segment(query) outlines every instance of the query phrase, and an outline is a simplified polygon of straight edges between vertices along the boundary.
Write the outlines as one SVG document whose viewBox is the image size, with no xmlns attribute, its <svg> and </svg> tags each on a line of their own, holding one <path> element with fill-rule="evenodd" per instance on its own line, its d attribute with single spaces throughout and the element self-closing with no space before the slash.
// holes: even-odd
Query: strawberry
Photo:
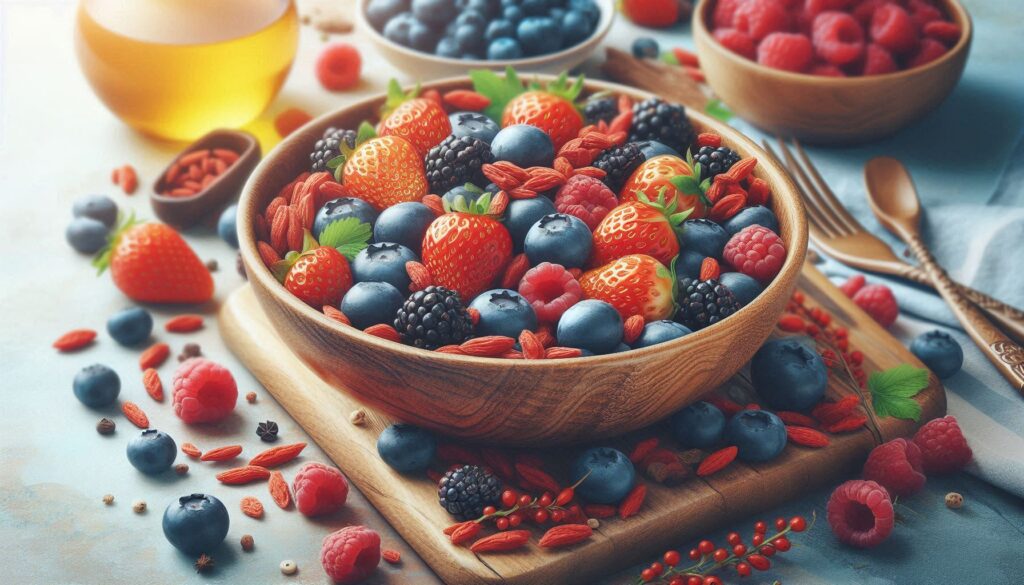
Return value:
<svg viewBox="0 0 1024 585">
<path fill-rule="evenodd" d="M 633 201 L 638 200 L 638 193 L 659 193 L 662 188 L 666 188 L 666 203 L 675 205 L 677 209 L 692 209 L 690 217 L 695 219 L 704 217 L 709 206 L 704 193 L 709 185 L 709 181 L 698 183 L 695 178 L 700 175 L 694 173 L 693 165 L 673 155 L 661 155 L 646 161 L 639 166 L 626 181 L 620 193 L 620 202 Z"/>
<path fill-rule="evenodd" d="M 463 199 L 458 199 L 452 204 L 445 202 L 446 213 L 435 219 L 429 226 L 423 240 L 422 253 L 423 263 L 432 275 L 435 284 L 455 290 L 466 303 L 488 288 L 502 275 L 511 258 L 512 246 L 511 238 L 506 228 L 494 218 L 486 215 L 490 205 L 491 195 L 485 194 L 475 201 L 468 203 Z"/>
<path fill-rule="evenodd" d="M 366 122 L 360 126 L 355 149 L 351 150 L 342 142 L 340 155 L 327 162 L 328 168 L 334 170 L 336 179 L 343 184 L 351 195 L 367 201 L 378 210 L 403 202 L 420 201 L 428 191 L 428 186 L 423 158 L 409 142 L 398 136 L 376 137 L 373 128 Z"/>
<path fill-rule="evenodd" d="M 337 307 L 345 293 L 351 288 L 353 281 L 349 261 L 365 247 L 370 237 L 370 225 L 353 218 L 347 218 L 330 224 L 321 234 L 321 243 L 317 242 L 309 232 L 305 232 L 302 252 L 289 252 L 285 259 L 273 264 L 272 271 L 284 285 L 286 289 L 307 304 L 317 309 L 328 306 Z"/>
<path fill-rule="evenodd" d="M 130 298 L 139 302 L 168 303 L 200 303 L 208 301 L 213 296 L 214 284 L 208 269 L 177 231 L 167 225 L 159 223 L 140 223 L 131 217 L 116 228 L 106 248 L 100 252 L 92 264 L 102 273 L 109 266 L 114 284 Z"/>
<path fill-rule="evenodd" d="M 383 108 L 379 128 L 379 136 L 397 136 L 405 139 L 415 148 L 421 159 L 435 146 L 447 137 L 452 130 L 449 118 L 442 107 L 437 101 L 417 96 L 419 92 L 418 87 L 405 94 L 396 80 L 392 79 L 389 85 L 387 98 Z"/>
<path fill-rule="evenodd" d="M 690 216 L 690 210 L 676 213 L 676 202 L 665 204 L 665 187 L 661 187 L 657 201 L 651 201 L 645 193 L 637 192 L 637 200 L 623 203 L 613 209 L 596 228 L 593 235 L 592 265 L 601 265 L 630 254 L 646 254 L 664 264 L 669 264 L 680 251 L 676 232 L 683 220 Z"/>
<path fill-rule="evenodd" d="M 583 77 L 579 76 L 570 84 L 566 72 L 544 87 L 534 82 L 525 87 L 513 70 L 508 68 L 504 80 L 491 71 L 475 71 L 470 74 L 477 92 L 487 97 L 491 103 L 484 111 L 496 121 L 500 118 L 502 127 L 518 124 L 527 124 L 537 127 L 549 135 L 556 151 L 569 140 L 576 138 L 583 126 L 583 119 L 575 102 L 583 87 Z"/>
<path fill-rule="evenodd" d="M 624 14 L 635 24 L 648 27 L 663 28 L 672 26 L 679 20 L 680 16 L 679 4 L 678 0 L 624 0 L 621 6 Z"/>
<path fill-rule="evenodd" d="M 585 298 L 592 298 L 608 302 L 626 319 L 633 315 L 641 314 L 647 322 L 670 318 L 675 311 L 674 292 L 675 279 L 671 271 L 653 257 L 642 254 L 633 254 L 618 259 L 583 274 L 579 279 Z"/>
</svg>

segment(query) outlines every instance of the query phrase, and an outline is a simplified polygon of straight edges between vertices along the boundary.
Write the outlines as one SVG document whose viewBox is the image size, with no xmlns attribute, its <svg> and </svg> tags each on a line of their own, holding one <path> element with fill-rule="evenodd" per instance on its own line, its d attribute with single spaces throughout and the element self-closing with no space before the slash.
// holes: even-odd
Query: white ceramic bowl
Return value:
<svg viewBox="0 0 1024 585">
<path fill-rule="evenodd" d="M 613 0 L 593 0 L 602 14 L 592 35 L 579 44 L 553 53 L 511 60 L 466 60 L 442 57 L 415 50 L 390 41 L 367 20 L 366 11 L 369 0 L 358 0 L 357 25 L 386 59 L 396 67 L 416 79 L 425 80 L 463 75 L 469 70 L 485 68 L 503 70 L 509 66 L 521 72 L 558 74 L 569 70 L 583 62 L 592 54 L 611 28 L 616 12 Z"/>
</svg>

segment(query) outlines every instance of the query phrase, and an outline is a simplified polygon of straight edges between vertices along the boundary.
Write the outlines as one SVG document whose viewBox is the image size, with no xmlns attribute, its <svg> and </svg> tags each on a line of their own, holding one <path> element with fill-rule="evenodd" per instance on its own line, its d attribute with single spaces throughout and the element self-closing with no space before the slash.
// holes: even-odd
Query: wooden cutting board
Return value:
<svg viewBox="0 0 1024 585">
<path fill-rule="evenodd" d="M 832 445 L 816 450 L 789 445 L 780 458 L 766 464 L 749 465 L 738 462 L 708 479 L 693 478 L 671 488 L 648 481 L 648 497 L 639 514 L 627 520 L 605 519 L 591 540 L 568 550 L 546 552 L 535 545 L 510 554 L 477 556 L 462 548 L 452 546 L 441 530 L 454 522 L 438 504 L 435 484 L 424 476 L 408 477 L 396 473 L 380 460 L 375 447 L 377 436 L 392 420 L 368 409 L 365 426 L 355 426 L 349 421 L 350 412 L 363 407 L 343 391 L 327 385 L 284 346 L 262 312 L 251 290 L 246 286 L 232 294 L 220 311 L 221 332 L 230 348 L 445 582 L 455 585 L 506 583 L 510 584 L 559 585 L 580 582 L 655 556 L 669 546 L 681 546 L 686 540 L 740 518 L 771 508 L 827 484 L 834 484 L 861 465 L 876 439 L 868 429 L 832 437 Z M 799 286 L 811 306 L 821 306 L 850 331 L 850 344 L 864 353 L 866 372 L 889 368 L 905 362 L 922 367 L 912 354 L 850 301 L 809 263 L 804 269 Z M 933 374 L 929 386 L 916 397 L 923 407 L 922 422 L 945 413 L 945 393 Z M 912 433 L 918 425 L 907 421 L 883 418 L 879 426 L 884 440 Z M 544 452 L 549 472 L 564 472 L 577 449 Z M 749 385 L 739 376 L 718 391 L 732 394 L 748 392 Z M 635 436 L 610 443 L 628 452 L 636 442 Z"/>
</svg>

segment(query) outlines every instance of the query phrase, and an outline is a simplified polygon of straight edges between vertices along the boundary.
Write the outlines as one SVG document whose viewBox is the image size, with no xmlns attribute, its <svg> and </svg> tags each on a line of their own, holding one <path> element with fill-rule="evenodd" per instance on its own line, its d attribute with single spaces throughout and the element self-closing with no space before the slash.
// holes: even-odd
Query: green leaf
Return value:
<svg viewBox="0 0 1024 585">
<path fill-rule="evenodd" d="M 677 66 L 681 64 L 679 62 L 673 51 L 663 51 L 659 57 L 660 61 L 668 65 Z"/>
<path fill-rule="evenodd" d="M 891 416 L 897 418 L 916 421 L 920 419 L 922 409 L 914 397 L 928 385 L 928 371 L 921 368 L 916 368 L 908 364 L 901 364 L 893 368 L 870 374 L 867 383 L 872 396 L 872 402 L 875 413 L 881 417 Z"/>
<path fill-rule="evenodd" d="M 734 114 L 721 100 L 715 98 L 708 101 L 704 109 L 707 114 L 721 121 L 726 122 L 730 121 Z"/>
<path fill-rule="evenodd" d="M 370 225 L 352 216 L 329 224 L 320 235 L 320 245 L 335 248 L 351 261 L 367 245 L 372 233 Z"/>
<path fill-rule="evenodd" d="M 514 69 L 508 67 L 503 77 L 490 70 L 472 70 L 469 74 L 474 86 L 474 90 L 491 100 L 491 104 L 484 110 L 485 114 L 499 124 L 506 105 L 515 97 L 524 92 L 524 87 Z"/>
<path fill-rule="evenodd" d="M 327 161 L 326 167 L 332 171 L 339 168 L 343 166 L 346 161 L 346 157 L 343 155 L 339 155 Z"/>
<path fill-rule="evenodd" d="M 371 139 L 377 137 L 377 133 L 374 127 L 368 121 L 363 121 L 358 128 L 356 140 L 356 145 L 358 146 Z"/>
<path fill-rule="evenodd" d="M 703 195 L 699 182 L 692 176 L 686 175 L 678 175 L 668 180 L 676 189 L 687 195 Z"/>
</svg>

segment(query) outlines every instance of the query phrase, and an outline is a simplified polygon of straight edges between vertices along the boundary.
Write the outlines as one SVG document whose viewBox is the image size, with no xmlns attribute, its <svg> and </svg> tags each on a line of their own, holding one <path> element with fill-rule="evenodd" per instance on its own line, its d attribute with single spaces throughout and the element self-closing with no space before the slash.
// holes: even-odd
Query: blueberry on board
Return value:
<svg viewBox="0 0 1024 585">
<path fill-rule="evenodd" d="M 547 13 L 550 7 L 550 3 L 549 0 L 522 0 L 520 5 L 525 14 L 530 16 L 541 15 Z"/>
<path fill-rule="evenodd" d="M 679 323 L 669 320 L 660 320 L 647 323 L 644 327 L 640 336 L 631 346 L 636 349 L 646 347 L 662 343 L 688 335 L 693 332 L 689 328 Z"/>
<path fill-rule="evenodd" d="M 567 268 L 579 268 L 584 266 L 590 255 L 593 241 L 591 231 L 584 222 L 575 216 L 554 212 L 543 217 L 530 227 L 524 241 L 524 250 L 532 266 L 547 261 Z"/>
<path fill-rule="evenodd" d="M 224 209 L 218 218 L 217 231 L 220 238 L 234 248 L 239 248 L 237 229 L 237 204 L 232 204 Z"/>
<path fill-rule="evenodd" d="M 517 253 L 522 251 L 526 236 L 532 226 L 544 216 L 556 213 L 556 209 L 553 202 L 545 197 L 533 197 L 535 198 L 511 200 L 505 212 L 504 223 L 511 236 L 514 248 Z"/>
<path fill-rule="evenodd" d="M 162 524 L 164 535 L 171 544 L 184 553 L 192 556 L 213 551 L 222 543 L 227 534 L 230 524 L 228 511 L 222 502 L 214 496 L 196 493 L 182 497 L 168 506 L 163 515 Z"/>
<path fill-rule="evenodd" d="M 388 426 L 379 436 L 377 442 L 377 450 L 382 460 L 391 467 L 401 473 L 410 473 L 423 471 L 430 465 L 436 450 L 436 440 L 433 434 L 423 429 L 407 424 L 399 423 Z"/>
<path fill-rule="evenodd" d="M 410 41 L 409 36 L 411 27 L 417 21 L 411 12 L 402 12 L 389 19 L 383 29 L 383 35 L 389 40 L 393 42 L 404 46 L 408 46 Z"/>
<path fill-rule="evenodd" d="M 502 9 L 500 0 L 468 0 L 466 7 L 467 10 L 474 10 L 479 12 L 488 20 L 497 16 Z"/>
<path fill-rule="evenodd" d="M 340 309 L 350 321 L 353 326 L 361 330 L 376 324 L 392 323 L 398 310 L 407 298 L 394 286 L 385 282 L 360 282 L 353 285 L 344 296 L 340 304 Z"/>
<path fill-rule="evenodd" d="M 124 346 L 133 346 L 148 340 L 151 334 L 153 326 L 153 318 L 147 310 L 139 307 L 131 307 L 118 312 L 107 319 L 107 331 L 116 342 Z"/>
<path fill-rule="evenodd" d="M 681 281 L 686 278 L 698 278 L 701 266 L 705 256 L 697 251 L 683 249 L 679 254 L 675 262 L 675 268 L 677 279 L 681 286 Z"/>
<path fill-rule="evenodd" d="M 352 197 L 340 197 L 326 202 L 316 214 L 313 227 L 313 236 L 319 240 L 321 234 L 331 223 L 354 216 L 361 222 L 373 225 L 378 217 L 378 213 L 376 209 L 364 200 Z"/>
<path fill-rule="evenodd" d="M 558 50 L 562 45 L 562 36 L 559 23 L 550 17 L 544 16 L 528 16 L 517 24 L 517 36 L 526 53 L 530 55 L 541 55 L 551 53 Z"/>
<path fill-rule="evenodd" d="M 701 401 L 690 405 L 673 414 L 669 421 L 670 428 L 675 439 L 685 448 L 710 448 L 720 443 L 723 437 L 726 425 L 726 418 L 723 412 L 711 403 Z"/>
<path fill-rule="evenodd" d="M 111 199 L 104 195 L 93 194 L 79 197 L 72 203 L 72 213 L 73 217 L 87 217 L 99 221 L 109 228 L 114 226 L 117 220 L 118 210 L 116 203 Z"/>
<path fill-rule="evenodd" d="M 706 257 L 720 258 L 730 235 L 722 226 L 711 220 L 702 218 L 684 221 L 679 236 L 679 241 L 682 249 L 695 251 Z"/>
<path fill-rule="evenodd" d="M 640 59 L 657 59 L 660 53 L 660 48 L 658 42 L 654 39 L 650 37 L 639 37 L 633 41 L 631 48 L 633 56 Z"/>
<path fill-rule="evenodd" d="M 454 0 L 412 0 L 411 4 L 412 12 L 416 18 L 425 23 L 436 25 L 443 25 L 451 21 L 455 18 L 457 10 Z"/>
<path fill-rule="evenodd" d="M 516 291 L 507 289 L 493 289 L 480 294 L 470 303 L 469 308 L 473 308 L 479 311 L 480 315 L 475 331 L 478 336 L 486 336 L 493 335 L 517 338 L 523 330 L 535 331 L 538 325 L 537 317 L 531 304 Z"/>
<path fill-rule="evenodd" d="M 501 128 L 489 117 L 479 112 L 455 112 L 448 116 L 452 127 L 452 135 L 459 137 L 466 136 L 479 139 L 489 145 Z"/>
<path fill-rule="evenodd" d="M 492 20 L 487 26 L 485 32 L 485 40 L 490 43 L 499 38 L 509 38 L 514 40 L 515 32 L 516 28 L 513 22 L 503 18 Z"/>
<path fill-rule="evenodd" d="M 416 50 L 431 53 L 433 52 L 440 37 L 440 32 L 431 26 L 417 20 L 410 25 L 409 32 L 409 46 Z"/>
<path fill-rule="evenodd" d="M 452 58 L 459 58 L 461 55 L 458 44 L 452 36 L 445 36 L 439 40 L 434 52 L 437 55 L 441 57 Z"/>
<path fill-rule="evenodd" d="M 758 205 L 745 208 L 734 216 L 723 223 L 722 226 L 731 236 L 751 225 L 760 225 L 769 229 L 776 233 L 779 233 L 779 226 L 778 221 L 774 213 L 765 206 Z"/>
<path fill-rule="evenodd" d="M 375 242 L 390 242 L 400 244 L 413 251 L 417 256 L 420 252 L 424 235 L 428 227 L 436 217 L 428 207 L 418 202 L 403 202 L 387 208 L 381 212 L 373 226 L 373 238 Z"/>
<path fill-rule="evenodd" d="M 350 265 L 354 282 L 384 282 L 390 284 L 399 291 L 407 291 L 411 281 L 405 268 L 406 262 L 420 260 L 408 247 L 396 243 L 382 242 L 369 245 L 358 253 Z"/>
<path fill-rule="evenodd" d="M 678 158 L 682 158 L 677 151 L 658 141 L 652 140 L 638 141 L 636 143 L 647 161 L 658 156 L 667 155 L 674 156 Z"/>
<path fill-rule="evenodd" d="M 502 7 L 502 17 L 517 25 L 525 16 L 523 10 L 519 6 L 511 5 Z"/>
<path fill-rule="evenodd" d="M 801 342 L 790 339 L 773 339 L 768 341 L 757 351 L 751 362 L 751 378 L 755 389 L 768 405 L 777 410 L 789 410 L 798 411 L 808 409 L 819 403 L 824 396 L 828 379 L 827 369 L 820 355 Z"/>
<path fill-rule="evenodd" d="M 523 51 L 521 46 L 518 41 L 512 38 L 504 37 L 494 39 L 488 46 L 487 51 L 487 58 L 490 60 L 508 60 L 523 58 Z"/>
<path fill-rule="evenodd" d="M 720 275 L 719 282 L 731 291 L 743 307 L 753 301 L 763 290 L 762 285 L 755 279 L 745 274 L 737 272 L 725 272 Z"/>
<path fill-rule="evenodd" d="M 559 346 L 572 347 L 588 350 L 596 354 L 603 354 L 612 352 L 621 344 L 623 332 L 623 323 L 620 314 L 609 304 L 601 300 L 589 299 L 578 302 L 563 313 L 557 324 L 556 337 Z"/>
<path fill-rule="evenodd" d="M 82 369 L 77 373 L 73 381 L 73 390 L 75 395 L 84 405 L 94 408 L 102 407 L 113 403 L 119 394 L 121 384 L 118 374 L 107 366 L 100 364 L 93 364 Z"/>
<path fill-rule="evenodd" d="M 576 45 L 588 38 L 593 30 L 593 26 L 589 18 L 581 12 L 572 10 L 564 13 L 559 18 L 561 29 L 563 35 L 562 44 L 563 47 L 571 47 Z"/>
<path fill-rule="evenodd" d="M 913 341 L 910 348 L 913 354 L 919 359 L 940 378 L 947 378 L 955 374 L 961 369 L 963 362 L 963 352 L 961 346 L 949 334 L 939 330 L 935 330 L 918 335 Z"/>
<path fill-rule="evenodd" d="M 86 254 L 92 254 L 103 248 L 107 243 L 109 228 L 100 221 L 89 217 L 76 217 L 71 220 L 66 229 L 65 234 L 67 242 L 78 252 Z"/>
<path fill-rule="evenodd" d="M 409 10 L 409 0 L 370 0 L 366 9 L 366 15 L 368 20 L 375 29 L 382 30 L 388 21 L 398 14 Z"/>
<path fill-rule="evenodd" d="M 523 168 L 535 166 L 551 167 L 555 155 L 553 143 L 547 133 L 533 126 L 522 124 L 516 124 L 504 128 L 499 131 L 491 142 L 491 149 L 496 161 L 509 161 Z"/>
<path fill-rule="evenodd" d="M 739 459 L 745 462 L 765 462 L 775 458 L 782 452 L 787 442 L 787 435 L 784 423 L 773 413 L 763 410 L 745 410 L 734 415 L 726 425 L 726 443 L 737 446 Z"/>
<path fill-rule="evenodd" d="M 131 465 L 141 472 L 148 475 L 154 475 L 169 469 L 175 460 L 177 448 L 173 439 L 164 432 L 153 429 L 147 429 L 131 439 L 126 448 L 126 453 Z"/>
<path fill-rule="evenodd" d="M 572 464 L 570 470 L 570 481 L 574 484 L 581 481 L 576 489 L 576 493 L 589 503 L 609 505 L 619 503 L 632 489 L 636 480 L 635 468 L 627 456 L 620 451 L 609 447 L 598 447 L 588 449 L 579 455 Z"/>
</svg>

